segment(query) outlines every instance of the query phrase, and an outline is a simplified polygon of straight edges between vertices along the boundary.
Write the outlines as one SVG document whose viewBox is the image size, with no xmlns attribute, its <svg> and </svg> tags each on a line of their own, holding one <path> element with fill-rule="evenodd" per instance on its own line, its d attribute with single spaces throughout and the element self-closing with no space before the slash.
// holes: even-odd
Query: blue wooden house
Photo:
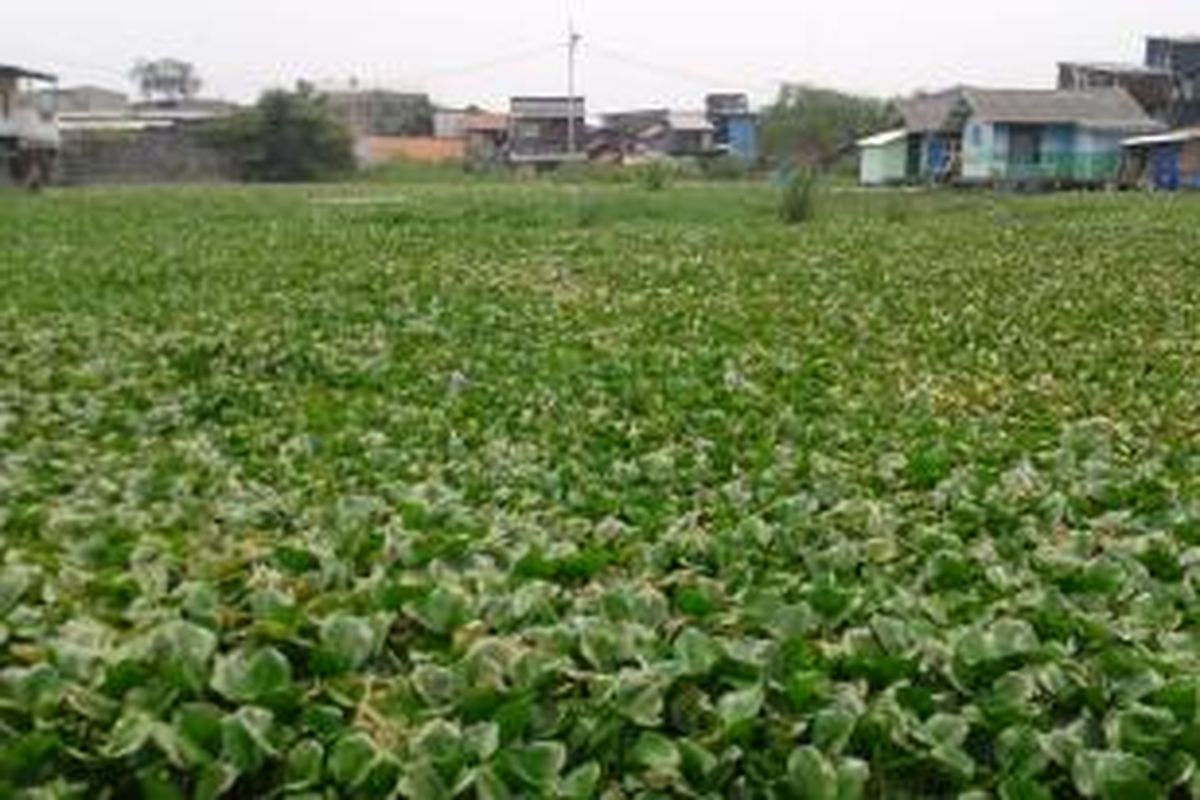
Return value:
<svg viewBox="0 0 1200 800">
<path fill-rule="evenodd" d="M 964 89 L 961 100 L 952 113 L 955 126 L 963 131 L 960 181 L 965 183 L 1036 184 L 1087 186 L 1114 183 L 1119 179 L 1122 160 L 1122 143 L 1132 136 L 1160 131 L 1164 125 L 1150 118 L 1133 97 L 1121 87 L 1080 91 L 1008 90 Z"/>
<path fill-rule="evenodd" d="M 1047 185 L 1090 186 L 1117 182 L 1121 172 L 1123 142 L 1128 138 L 1162 131 L 1162 124 L 1149 117 L 1136 100 L 1122 88 L 1111 87 L 1076 91 L 1056 90 L 1003 90 L 957 87 L 943 92 L 915 97 L 897 104 L 906 126 L 904 182 L 921 183 Z M 894 171 L 896 138 L 888 138 L 888 163 Z M 866 150 L 879 144 L 874 140 L 864 140 L 864 156 L 878 160 L 880 156 Z"/>
</svg>

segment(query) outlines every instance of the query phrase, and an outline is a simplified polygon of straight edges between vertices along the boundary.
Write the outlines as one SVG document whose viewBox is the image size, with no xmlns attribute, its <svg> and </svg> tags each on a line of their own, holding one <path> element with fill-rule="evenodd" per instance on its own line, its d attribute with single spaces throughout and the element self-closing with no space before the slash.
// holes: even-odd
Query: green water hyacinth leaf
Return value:
<svg viewBox="0 0 1200 800">
<path fill-rule="evenodd" d="M 430 665 L 423 665 L 415 670 L 412 676 L 412 683 L 420 697 L 428 704 L 432 706 L 439 706 L 452 703 L 458 700 L 465 688 L 462 681 L 454 671 L 441 667 Z"/>
<path fill-rule="evenodd" d="M 211 661 L 218 645 L 218 638 L 209 629 L 184 621 L 175 621 L 162 626 L 153 636 L 153 651 L 156 661 L 172 678 L 179 686 L 195 691 L 203 690 L 208 681 Z"/>
<path fill-rule="evenodd" d="M 223 713 L 219 707 L 208 703 L 187 703 L 177 709 L 172 718 L 172 724 L 179 735 L 190 749 L 194 752 L 193 761 L 206 762 L 219 754 L 221 744 Z"/>
<path fill-rule="evenodd" d="M 722 656 L 721 650 L 717 642 L 705 633 L 694 627 L 688 627 L 676 638 L 673 648 L 675 656 L 686 674 L 697 677 L 707 675 L 716 667 Z"/>
<path fill-rule="evenodd" d="M 112 730 L 105 747 L 105 754 L 110 758 L 123 758 L 128 757 L 141 750 L 150 740 L 155 722 L 153 718 L 143 712 L 134 712 L 122 716 Z"/>
<path fill-rule="evenodd" d="M 377 756 L 376 746 L 369 736 L 361 733 L 351 733 L 339 739 L 331 748 L 328 758 L 328 767 L 330 775 L 335 782 L 344 787 L 355 787 L 366 779 Z"/>
<path fill-rule="evenodd" d="M 20 565 L 9 565 L 0 569 L 0 618 L 6 615 L 14 609 L 25 594 L 33 587 L 37 572 L 34 568 Z"/>
<path fill-rule="evenodd" d="M 407 606 L 405 611 L 428 630 L 434 633 L 446 635 L 469 620 L 469 605 L 466 597 L 459 591 L 443 587 L 437 587 L 426 597 Z"/>
<path fill-rule="evenodd" d="M 1136 705 L 1112 715 L 1104 727 L 1110 744 L 1124 752 L 1153 756 L 1170 750 L 1172 741 L 1181 732 L 1181 726 L 1169 710 L 1142 705 Z"/>
<path fill-rule="evenodd" d="M 221 761 L 239 774 L 254 774 L 264 766 L 269 759 L 277 758 L 279 754 L 271 738 L 274 722 L 273 715 L 267 710 L 254 707 L 245 707 L 225 717 L 222 723 L 221 734 L 222 738 Z"/>
<path fill-rule="evenodd" d="M 446 764 L 455 762 L 461 758 L 464 744 L 463 733 L 458 726 L 445 720 L 437 719 L 428 723 L 417 732 L 412 741 L 411 747 L 415 755 L 436 764 Z"/>
<path fill-rule="evenodd" d="M 838 787 L 837 796 L 838 800 L 866 800 L 870 777 L 870 766 L 866 761 L 852 758 L 841 759 L 837 767 L 838 781 Z"/>
<path fill-rule="evenodd" d="M 764 692 L 762 686 L 756 685 L 746 689 L 729 692 L 721 696 L 718 705 L 718 712 L 722 721 L 726 727 L 738 726 L 754 720 L 761 713 L 765 700 Z"/>
<path fill-rule="evenodd" d="M 286 787 L 288 791 L 294 791 L 311 788 L 320 784 L 324 768 L 325 752 L 323 746 L 317 741 L 310 738 L 297 744 L 288 752 L 286 766 Z"/>
<path fill-rule="evenodd" d="M 693 785 L 705 785 L 720 765 L 720 760 L 711 752 L 703 746 L 689 739 L 678 741 L 678 748 L 680 752 L 682 772 Z"/>
<path fill-rule="evenodd" d="M 439 800 L 452 796 L 452 790 L 431 764 L 419 762 L 409 766 L 399 783 L 399 791 L 401 796 L 410 800 Z M 503 788 L 479 780 L 478 775 L 475 784 L 478 794 L 482 797 L 492 797 L 501 798 L 509 795 L 488 793 L 488 789 Z M 363 778 L 369 775 L 370 763 L 368 763 Z M 391 795 L 383 794 L 385 798 Z"/>
<path fill-rule="evenodd" d="M 633 761 L 640 766 L 653 772 L 663 774 L 670 774 L 676 772 L 681 765 L 682 759 L 678 749 L 672 740 L 661 734 L 653 732 L 643 732 L 634 746 L 632 753 Z"/>
<path fill-rule="evenodd" d="M 240 651 L 218 658 L 213 673 L 212 688 L 231 701 L 247 703 L 262 702 L 290 689 L 292 681 L 292 668 L 287 658 L 276 649 L 268 647 L 251 652 Z"/>
<path fill-rule="evenodd" d="M 463 732 L 463 739 L 467 748 L 479 762 L 484 762 L 490 760 L 500 747 L 500 726 L 493 722 L 484 722 L 466 728 Z"/>
<path fill-rule="evenodd" d="M 193 582 L 180 587 L 179 592 L 182 596 L 182 608 L 187 617 L 193 620 L 207 624 L 215 624 L 218 620 L 221 601 L 218 589 L 209 583 L 203 582 Z"/>
<path fill-rule="evenodd" d="M 503 773 L 511 779 L 507 782 L 523 787 L 527 790 L 542 793 L 549 791 L 556 783 L 567 759 L 567 749 L 559 742 L 541 742 L 530 745 L 513 747 L 502 750 L 498 757 L 498 763 Z"/>
<path fill-rule="evenodd" d="M 826 754 L 838 754 L 844 750 L 854 732 L 858 719 L 858 715 L 849 709 L 838 707 L 823 710 L 814 717 L 812 724 L 812 739 L 814 744 Z"/>
<path fill-rule="evenodd" d="M 1162 789 L 1153 781 L 1151 764 L 1138 757 L 1115 751 L 1085 751 L 1076 756 L 1072 769 L 1075 788 L 1085 797 L 1106 800 L 1137 797 L 1159 797 Z"/>
<path fill-rule="evenodd" d="M 488 767 L 482 767 L 475 776 L 474 785 L 479 800 L 507 800 L 515 796 L 495 769 Z M 406 796 L 415 797 L 411 789 L 407 789 Z"/>
<path fill-rule="evenodd" d="M 573 770 L 563 779 L 560 789 L 560 795 L 567 800 L 590 800 L 598 796 L 602 771 L 600 765 L 593 760 Z"/>
<path fill-rule="evenodd" d="M 665 689 L 663 681 L 654 674 L 625 671 L 618 677 L 614 691 L 614 701 L 617 711 L 623 716 L 638 725 L 649 728 L 657 727 L 660 723 L 665 705 Z"/>
<path fill-rule="evenodd" d="M 836 769 L 820 751 L 811 747 L 802 747 L 793 752 L 786 763 L 789 782 L 798 796 L 815 800 L 839 800 L 839 777 Z"/>
<path fill-rule="evenodd" d="M 331 668 L 338 671 L 350 671 L 358 669 L 368 661 L 374 653 L 376 644 L 375 630 L 367 619 L 343 614 L 335 614 L 321 624 L 320 637 L 324 659 Z"/>
</svg>

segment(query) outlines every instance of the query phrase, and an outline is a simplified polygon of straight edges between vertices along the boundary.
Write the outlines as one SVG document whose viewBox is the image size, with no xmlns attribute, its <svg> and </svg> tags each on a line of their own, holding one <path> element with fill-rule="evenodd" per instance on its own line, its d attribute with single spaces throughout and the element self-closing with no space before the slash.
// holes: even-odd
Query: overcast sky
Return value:
<svg viewBox="0 0 1200 800">
<path fill-rule="evenodd" d="M 1052 86 L 1058 59 L 1140 60 L 1147 33 L 1200 34 L 1200 0 L 1005 0 L 991 3 L 933 0 L 571 0 L 570 7 L 584 39 L 579 62 L 580 86 L 592 111 L 639 105 L 699 106 L 706 90 L 745 89 L 763 103 L 782 81 L 802 81 L 884 95 L 931 89 L 958 82 L 995 86 Z M 0 31 L 0 61 L 57 71 L 67 83 L 87 82 L 127 89 L 126 72 L 138 57 L 174 56 L 195 62 L 206 83 L 205 94 L 243 100 L 270 86 L 290 85 L 299 77 L 429 91 L 439 103 L 500 105 L 508 95 L 564 91 L 567 0 L 194 0 L 188 3 L 152 0 L 14 0 L 7 2 Z"/>
</svg>

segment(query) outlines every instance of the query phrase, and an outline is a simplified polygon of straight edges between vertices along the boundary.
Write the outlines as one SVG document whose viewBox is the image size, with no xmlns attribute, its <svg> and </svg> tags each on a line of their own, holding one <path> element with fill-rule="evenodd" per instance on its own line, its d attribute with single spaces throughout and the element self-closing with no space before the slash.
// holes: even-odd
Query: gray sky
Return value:
<svg viewBox="0 0 1200 800">
<path fill-rule="evenodd" d="M 1008 0 L 984 4 L 948 0 L 571 0 L 572 12 L 585 39 L 580 56 L 580 86 L 592 110 L 641 105 L 699 106 L 708 89 L 746 89 L 759 101 L 767 101 L 780 81 L 804 81 L 875 94 L 892 94 L 962 82 L 998 86 L 1051 86 L 1060 59 L 1140 60 L 1145 33 L 1200 34 L 1200 0 Z M 137 57 L 175 56 L 195 62 L 206 82 L 206 94 L 249 100 L 265 87 L 292 84 L 299 76 L 326 82 L 356 77 L 366 84 L 429 91 L 438 102 L 500 105 L 509 94 L 564 91 L 565 51 L 567 0 L 198 0 L 184 3 L 153 0 L 11 0 L 0 30 L 0 61 L 56 70 L 67 83 L 86 82 L 127 89 L 126 72 Z"/>
</svg>

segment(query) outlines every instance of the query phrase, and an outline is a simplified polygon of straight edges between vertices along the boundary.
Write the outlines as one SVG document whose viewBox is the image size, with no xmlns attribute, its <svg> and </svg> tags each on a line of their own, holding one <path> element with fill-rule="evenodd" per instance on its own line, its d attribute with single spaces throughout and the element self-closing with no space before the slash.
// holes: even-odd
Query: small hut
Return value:
<svg viewBox="0 0 1200 800">
<path fill-rule="evenodd" d="M 860 183 L 864 186 L 887 186 L 905 183 L 909 178 L 908 164 L 909 160 L 909 134 L 903 128 L 882 133 L 859 140 L 857 144 L 860 151 Z"/>
<path fill-rule="evenodd" d="M 1200 189 L 1200 127 L 1196 127 L 1159 134 L 1130 138 L 1123 142 L 1124 155 L 1123 178 L 1127 185 L 1166 191 L 1185 189 Z"/>
</svg>

